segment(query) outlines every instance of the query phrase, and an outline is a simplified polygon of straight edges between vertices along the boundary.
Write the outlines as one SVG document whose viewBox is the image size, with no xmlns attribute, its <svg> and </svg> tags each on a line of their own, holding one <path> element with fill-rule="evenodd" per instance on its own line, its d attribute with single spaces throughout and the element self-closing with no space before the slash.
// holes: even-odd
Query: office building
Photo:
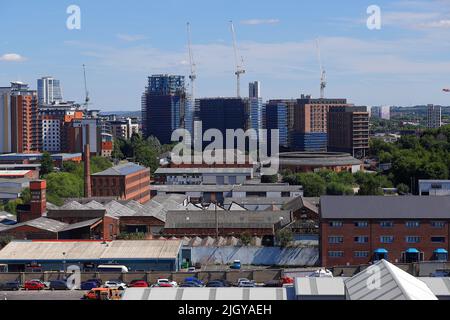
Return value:
<svg viewBox="0 0 450 320">
<path fill-rule="evenodd" d="M 427 128 L 432 129 L 440 128 L 442 125 L 442 107 L 440 106 L 436 106 L 430 103 L 427 107 Z"/>
<path fill-rule="evenodd" d="M 68 124 L 67 133 L 67 150 L 64 150 L 64 152 L 73 153 L 79 153 L 83 152 L 85 145 L 89 144 L 91 154 L 101 156 L 102 154 L 102 123 L 101 119 L 97 118 L 85 118 L 81 119 L 74 119 Z"/>
<path fill-rule="evenodd" d="M 11 121 L 11 87 L 0 87 L 0 154 L 3 153 L 11 152 L 12 148 L 11 147 L 11 128 L 12 124 Z"/>
<path fill-rule="evenodd" d="M 249 114 L 249 123 L 248 127 L 255 130 L 258 133 L 263 126 L 262 121 L 263 104 L 263 100 L 261 96 L 261 87 L 259 81 L 249 83 L 249 105 L 250 109 Z"/>
<path fill-rule="evenodd" d="M 265 119 L 264 128 L 268 130 L 268 134 L 267 141 L 270 142 L 272 137 L 271 131 L 277 129 L 279 130 L 279 147 L 285 149 L 289 147 L 289 122 L 289 102 L 284 100 L 270 100 L 265 106 Z M 274 150 L 275 153 L 280 150 Z M 268 146 L 272 145 L 269 142 Z M 268 153 L 271 154 L 271 149 Z"/>
<path fill-rule="evenodd" d="M 366 264 L 383 259 L 396 263 L 407 263 L 425 261 L 447 261 L 449 247 L 450 197 L 431 197 L 409 196 L 394 197 L 378 196 L 325 196 L 320 198 L 320 248 L 321 264 L 325 267 Z"/>
<path fill-rule="evenodd" d="M 226 137 L 226 130 L 230 129 L 234 130 L 241 129 L 245 131 L 247 129 L 248 113 L 247 114 L 248 106 L 248 99 L 240 98 L 206 98 L 202 99 L 199 99 L 198 121 L 202 121 L 202 136 L 209 129 L 218 129 L 222 134 L 224 138 L 223 144 L 225 149 L 227 144 Z M 208 145 L 210 143 L 205 141 L 204 146 Z"/>
<path fill-rule="evenodd" d="M 328 136 L 328 151 L 335 152 L 343 152 L 350 153 L 353 157 L 361 159 L 365 157 L 369 149 L 369 115 L 367 111 L 367 107 L 362 106 L 360 107 L 345 106 L 331 108 L 328 114 L 328 120 L 327 124 L 328 128 L 327 132 Z"/>
<path fill-rule="evenodd" d="M 376 119 L 390 120 L 390 106 L 375 106 L 370 109 L 370 117 Z"/>
<path fill-rule="evenodd" d="M 60 81 L 55 79 L 51 77 L 43 77 L 37 80 L 37 84 L 38 100 L 39 106 L 57 104 L 62 102 L 62 92 L 60 84 Z"/>
<path fill-rule="evenodd" d="M 291 148 L 295 151 L 326 151 L 327 147 L 327 125 L 328 113 L 331 108 L 346 106 L 348 105 L 346 99 L 313 99 L 309 96 L 302 95 L 302 97 L 297 100 L 297 104 L 294 109 L 293 116 L 293 130 L 290 141 Z"/>
<path fill-rule="evenodd" d="M 127 118 L 122 120 L 106 121 L 107 124 L 111 133 L 114 138 L 131 139 L 131 138 L 133 134 L 137 134 L 139 131 L 139 124 L 137 123 L 137 119 L 136 119 Z"/>
<path fill-rule="evenodd" d="M 153 75 L 148 78 L 148 84 L 142 97 L 142 128 L 144 137 L 154 136 L 159 140 L 161 144 L 170 144 L 171 140 L 172 132 L 182 126 L 184 121 L 184 115 L 186 108 L 186 99 L 185 77 L 177 75 Z"/>
</svg>

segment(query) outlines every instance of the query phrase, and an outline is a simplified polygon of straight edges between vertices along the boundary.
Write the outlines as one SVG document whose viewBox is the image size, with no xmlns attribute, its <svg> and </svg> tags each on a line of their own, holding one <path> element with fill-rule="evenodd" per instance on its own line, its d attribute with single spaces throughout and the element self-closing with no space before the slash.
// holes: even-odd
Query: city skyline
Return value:
<svg viewBox="0 0 450 320">
<path fill-rule="evenodd" d="M 5 35 L 0 43 L 0 86 L 8 86 L 10 81 L 22 80 L 35 90 L 37 78 L 50 75 L 61 81 L 65 99 L 82 102 L 84 98 L 84 85 L 81 64 L 87 65 L 89 91 L 93 107 L 108 111 L 136 111 L 140 109 L 140 99 L 149 75 L 163 73 L 189 75 L 186 22 L 191 22 L 193 50 L 198 74 L 196 85 L 196 97 L 235 96 L 234 61 L 229 20 L 235 21 L 238 44 L 247 72 L 241 79 L 241 91 L 246 92 L 248 82 L 261 81 L 261 94 L 264 100 L 280 98 L 299 98 L 301 93 L 319 96 L 320 73 L 315 39 L 319 39 L 324 67 L 327 72 L 328 85 L 324 96 L 332 98 L 348 98 L 349 102 L 359 105 L 398 105 L 402 106 L 434 104 L 449 105 L 449 99 L 441 90 L 450 86 L 450 63 L 446 58 L 450 52 L 450 44 L 442 40 L 450 35 L 450 0 L 418 1 L 376 1 L 381 10 L 382 30 L 369 30 L 366 25 L 368 1 L 348 1 L 345 5 L 323 0 L 313 4 L 289 0 L 276 3 L 265 1 L 248 1 L 244 4 L 233 1 L 199 1 L 195 4 L 173 0 L 165 3 L 120 2 L 94 3 L 80 0 L 77 4 L 81 9 L 81 30 L 68 30 L 66 26 L 68 2 L 55 3 L 27 3 L 28 16 L 10 14 L 24 4 L 4 3 L 0 15 L 3 24 L 14 26 L 14 32 Z M 30 17 L 41 22 L 36 30 L 30 30 L 26 22 Z"/>
</svg>

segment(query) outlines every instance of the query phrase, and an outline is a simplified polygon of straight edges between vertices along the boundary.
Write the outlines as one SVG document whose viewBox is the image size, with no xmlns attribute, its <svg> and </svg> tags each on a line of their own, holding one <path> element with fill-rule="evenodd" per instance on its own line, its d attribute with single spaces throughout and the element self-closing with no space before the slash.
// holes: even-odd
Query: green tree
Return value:
<svg viewBox="0 0 450 320">
<path fill-rule="evenodd" d="M 121 145 L 123 145 L 123 140 L 116 139 L 115 141 L 114 139 L 113 148 L 112 155 L 111 155 L 113 159 L 117 159 L 120 160 L 124 159 L 124 155 L 121 149 Z"/>
<path fill-rule="evenodd" d="M 410 191 L 410 189 L 408 185 L 404 184 L 401 184 L 397 185 L 397 190 L 398 194 L 403 195 L 407 195 Z"/>
<path fill-rule="evenodd" d="M 50 154 L 48 152 L 44 152 L 42 156 L 42 158 L 40 162 L 41 166 L 40 171 L 41 176 L 44 176 L 52 172 L 53 172 L 54 168 L 53 161 Z"/>
<path fill-rule="evenodd" d="M 367 176 L 365 181 L 360 185 L 360 189 L 358 193 L 358 195 L 382 195 L 384 194 L 379 180 L 374 176 Z"/>
<path fill-rule="evenodd" d="M 292 242 L 294 239 L 292 231 L 289 229 L 281 229 L 283 230 L 278 230 L 276 233 L 276 238 L 277 238 L 280 245 L 280 246 L 284 248 L 289 246 Z"/>
<path fill-rule="evenodd" d="M 263 175 L 261 178 L 261 182 L 264 183 L 274 183 L 278 182 L 278 175 Z"/>
<path fill-rule="evenodd" d="M 354 195 L 354 192 L 351 186 L 346 185 L 342 183 L 336 182 L 332 182 L 328 184 L 326 188 L 326 194 L 329 195 Z"/>
<path fill-rule="evenodd" d="M 326 183 L 324 179 L 318 175 L 313 173 L 299 173 L 301 174 L 297 174 L 297 178 L 298 184 L 302 185 L 304 190 L 304 195 L 307 197 L 318 197 L 325 194 L 326 192 Z"/>
<path fill-rule="evenodd" d="M 13 237 L 9 235 L 4 235 L 0 236 L 0 249 L 4 247 L 10 242 L 13 240 Z"/>
<path fill-rule="evenodd" d="M 105 170 L 111 167 L 112 167 L 112 163 L 107 158 L 98 156 L 95 156 L 91 158 L 90 163 L 91 174 L 94 174 Z"/>
<path fill-rule="evenodd" d="M 31 193 L 29 188 L 26 188 L 22 190 L 20 198 L 22 199 L 23 203 L 25 203 L 25 204 L 30 202 L 31 200 Z"/>
<path fill-rule="evenodd" d="M 23 200 L 20 198 L 17 199 L 8 201 L 8 203 L 4 206 L 4 210 L 14 215 L 17 215 L 17 206 L 23 204 Z"/>
<path fill-rule="evenodd" d="M 243 246 L 249 246 L 251 243 L 252 238 L 251 234 L 247 232 L 243 232 L 240 237 L 241 242 Z"/>
<path fill-rule="evenodd" d="M 48 201 L 53 203 L 57 205 L 63 205 L 63 198 L 75 198 L 83 196 L 84 188 L 83 179 L 73 174 L 65 172 L 61 172 L 59 173 L 53 173 L 49 174 L 46 178 L 47 182 L 47 195 Z"/>
<path fill-rule="evenodd" d="M 131 233 L 121 232 L 117 237 L 118 240 L 145 240 L 146 238 L 146 237 L 145 233 Z"/>
</svg>

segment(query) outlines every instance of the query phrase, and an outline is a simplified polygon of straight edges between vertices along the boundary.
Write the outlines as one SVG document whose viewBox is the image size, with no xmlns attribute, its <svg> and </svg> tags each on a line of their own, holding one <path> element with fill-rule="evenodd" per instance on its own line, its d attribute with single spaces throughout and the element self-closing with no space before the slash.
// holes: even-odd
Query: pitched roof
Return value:
<svg viewBox="0 0 450 320">
<path fill-rule="evenodd" d="M 92 219 L 76 223 L 72 224 L 69 225 L 61 230 L 60 231 L 60 232 L 73 230 L 85 227 L 91 226 L 102 220 L 101 218 L 95 218 L 97 219 Z"/>
<path fill-rule="evenodd" d="M 45 230 L 51 232 L 58 232 L 68 226 L 68 224 L 55 220 L 43 217 L 39 217 L 39 218 L 16 224 L 8 226 L 1 231 L 5 231 L 13 229 L 23 226 L 28 226 L 43 230 Z"/>
<path fill-rule="evenodd" d="M 419 196 L 322 196 L 320 202 L 320 210 L 322 218 L 347 219 L 363 218 L 370 219 L 434 219 L 448 219 L 450 216 L 450 196 L 429 197 Z"/>
<path fill-rule="evenodd" d="M 373 265 L 349 279 L 345 280 L 347 299 L 352 300 L 437 300 L 437 298 L 426 284 L 413 276 L 385 260 L 381 260 Z"/>
<path fill-rule="evenodd" d="M 119 175 L 120 176 L 124 176 L 138 172 L 144 170 L 150 170 L 146 168 L 135 163 L 130 162 L 128 163 L 122 164 L 112 167 L 101 172 L 99 172 L 92 175 L 95 176 L 115 176 Z"/>
<path fill-rule="evenodd" d="M 291 222 L 291 218 L 290 211 L 259 211 L 255 212 L 249 211 L 217 211 L 218 220 L 220 228 L 273 228 L 275 224 L 281 221 L 283 226 Z M 180 229 L 187 228 L 216 228 L 216 215 L 214 211 L 171 211 L 167 213 L 167 218 L 165 228 L 171 229 L 180 228 Z"/>
</svg>

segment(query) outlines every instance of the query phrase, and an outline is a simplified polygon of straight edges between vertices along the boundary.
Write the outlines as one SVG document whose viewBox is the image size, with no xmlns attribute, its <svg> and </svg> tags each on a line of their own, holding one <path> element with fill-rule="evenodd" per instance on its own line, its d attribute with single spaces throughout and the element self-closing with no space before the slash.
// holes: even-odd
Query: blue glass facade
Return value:
<svg viewBox="0 0 450 320">
<path fill-rule="evenodd" d="M 305 133 L 293 132 L 291 140 L 291 147 L 293 151 L 304 151 L 308 152 L 327 151 L 327 133 Z"/>
</svg>

